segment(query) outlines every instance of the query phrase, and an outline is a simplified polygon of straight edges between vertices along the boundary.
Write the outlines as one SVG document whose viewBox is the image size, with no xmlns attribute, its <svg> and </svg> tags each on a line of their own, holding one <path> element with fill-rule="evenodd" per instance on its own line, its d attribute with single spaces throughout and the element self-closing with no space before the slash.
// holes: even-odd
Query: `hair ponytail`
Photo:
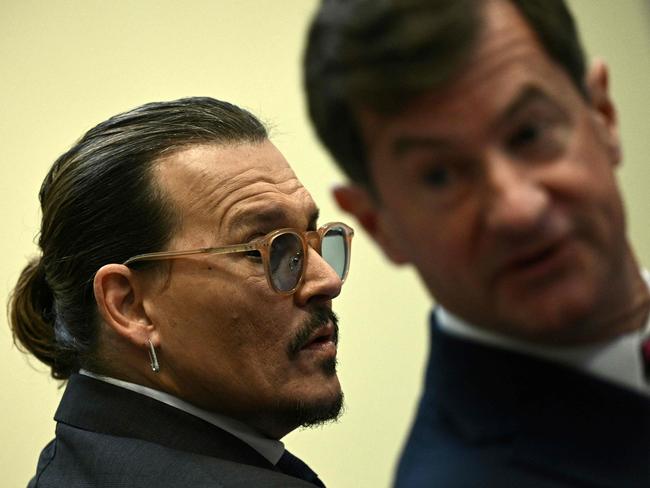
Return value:
<svg viewBox="0 0 650 488">
<path fill-rule="evenodd" d="M 53 299 L 52 291 L 47 282 L 41 259 L 36 257 L 25 267 L 20 276 L 9 301 L 9 317 L 15 343 L 18 347 L 31 353 L 42 362 L 52 367 L 52 377 L 60 378 L 54 368 L 57 357 L 54 328 Z"/>
</svg>

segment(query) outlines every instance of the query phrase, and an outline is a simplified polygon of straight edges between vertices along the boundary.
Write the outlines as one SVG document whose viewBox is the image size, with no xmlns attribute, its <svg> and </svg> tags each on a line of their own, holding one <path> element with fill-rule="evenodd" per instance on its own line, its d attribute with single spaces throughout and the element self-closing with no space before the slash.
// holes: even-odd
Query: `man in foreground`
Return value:
<svg viewBox="0 0 650 488">
<path fill-rule="evenodd" d="M 11 321 L 15 339 L 68 383 L 56 416 L 56 439 L 45 448 L 30 486 L 274 486 L 324 486 L 315 473 L 285 450 L 279 439 L 299 426 L 315 425 L 339 417 L 343 398 L 336 372 L 338 325 L 330 306 L 347 274 L 352 230 L 340 222 L 317 227 L 318 208 L 278 150 L 269 142 L 266 129 L 253 115 L 231 104 L 208 98 L 191 98 L 145 105 L 114 117 L 92 129 L 53 165 L 39 192 L 43 215 L 39 244 L 43 253 L 24 269 L 11 300 Z"/>
<path fill-rule="evenodd" d="M 431 354 L 419 410 L 397 469 L 397 487 L 451 486 L 593 486 L 632 487 L 650 486 L 650 389 L 644 357 L 650 363 L 648 287 L 627 239 L 623 205 L 614 173 L 621 156 L 615 109 L 609 96 L 607 67 L 599 61 L 587 70 L 573 20 L 562 0 L 397 0 L 385 2 L 325 0 L 312 25 L 305 58 L 306 86 L 310 113 L 319 136 L 353 183 L 334 192 L 340 206 L 355 216 L 394 263 L 413 263 L 438 305 L 431 314 Z"/>
</svg>

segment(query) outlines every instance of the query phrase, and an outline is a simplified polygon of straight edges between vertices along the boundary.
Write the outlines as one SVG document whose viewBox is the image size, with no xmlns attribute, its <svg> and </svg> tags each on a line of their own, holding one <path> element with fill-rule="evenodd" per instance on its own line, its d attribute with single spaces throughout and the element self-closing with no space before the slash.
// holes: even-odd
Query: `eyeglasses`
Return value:
<svg viewBox="0 0 650 488">
<path fill-rule="evenodd" d="M 130 258 L 122 264 L 129 266 L 139 262 L 173 259 L 200 254 L 225 254 L 245 252 L 261 256 L 268 282 L 272 289 L 280 294 L 289 295 L 295 292 L 302 282 L 307 264 L 308 246 L 316 250 L 333 269 L 342 281 L 346 279 L 350 262 L 351 240 L 354 234 L 353 229 L 340 221 L 326 224 L 314 231 L 302 231 L 286 228 L 273 231 L 264 236 L 245 244 L 241 244 L 181 251 L 168 251 L 140 254 Z"/>
</svg>

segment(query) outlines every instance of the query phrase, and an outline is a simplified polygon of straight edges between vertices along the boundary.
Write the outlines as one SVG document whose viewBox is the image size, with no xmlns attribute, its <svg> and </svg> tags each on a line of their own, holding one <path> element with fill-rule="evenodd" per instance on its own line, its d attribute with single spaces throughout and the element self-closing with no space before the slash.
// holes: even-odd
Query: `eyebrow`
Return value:
<svg viewBox="0 0 650 488">
<path fill-rule="evenodd" d="M 553 98 L 540 88 L 538 86 L 530 85 L 526 85 L 520 92 L 518 96 L 510 103 L 502 114 L 498 116 L 494 125 L 494 126 L 498 127 L 503 125 L 523 111 L 531 104 L 537 102 L 541 102 L 548 103 L 557 108 L 559 108 L 557 103 Z"/>
<path fill-rule="evenodd" d="M 392 145 L 392 152 L 394 157 L 402 157 L 410 152 L 421 150 L 427 150 L 432 151 L 448 149 L 451 145 L 443 139 L 428 136 L 404 135 L 397 138 Z"/>
<path fill-rule="evenodd" d="M 558 104 L 547 93 L 537 86 L 531 85 L 525 85 L 518 95 L 495 120 L 491 125 L 493 127 L 500 127 L 506 124 L 527 108 L 531 103 L 540 102 L 549 103 L 557 108 Z M 401 135 L 393 142 L 391 150 L 394 157 L 400 158 L 409 153 L 420 150 L 424 150 L 432 152 L 439 151 L 448 151 L 453 150 L 453 145 L 445 139 L 426 135 Z"/>
</svg>

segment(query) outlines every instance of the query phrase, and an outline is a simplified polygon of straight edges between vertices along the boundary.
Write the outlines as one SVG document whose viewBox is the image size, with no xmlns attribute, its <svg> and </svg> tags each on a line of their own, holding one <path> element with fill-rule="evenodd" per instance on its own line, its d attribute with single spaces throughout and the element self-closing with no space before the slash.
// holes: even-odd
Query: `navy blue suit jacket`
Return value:
<svg viewBox="0 0 650 488">
<path fill-rule="evenodd" d="M 146 396 L 81 375 L 72 375 L 55 416 L 57 422 L 56 437 L 41 453 L 35 477 L 29 483 L 29 488 L 64 487 L 68 488 L 83 487 L 233 487 L 314 488 L 314 485 L 278 472 L 270 462 L 241 440 L 205 421 Z"/>
<path fill-rule="evenodd" d="M 399 464 L 395 483 L 397 487 L 579 487 L 650 488 L 650 398 L 557 364 L 454 337 L 441 331 L 432 316 L 431 348 L 424 389 L 417 415 Z"/>
</svg>

